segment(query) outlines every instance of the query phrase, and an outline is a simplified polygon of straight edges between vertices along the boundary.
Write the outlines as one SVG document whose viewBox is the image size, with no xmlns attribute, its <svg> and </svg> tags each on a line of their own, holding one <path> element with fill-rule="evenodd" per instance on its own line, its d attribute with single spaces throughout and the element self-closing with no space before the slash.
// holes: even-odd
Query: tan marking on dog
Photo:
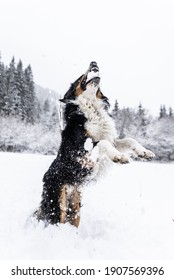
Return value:
<svg viewBox="0 0 174 280">
<path fill-rule="evenodd" d="M 60 223 L 66 223 L 67 209 L 67 202 L 66 189 L 66 185 L 62 187 L 59 200 L 60 206 L 60 212 L 61 210 L 60 217 Z"/>
<path fill-rule="evenodd" d="M 98 89 L 96 95 L 96 96 L 98 99 L 102 99 L 103 95 L 103 93 L 99 90 L 101 89 Z"/>
<path fill-rule="evenodd" d="M 90 155 L 85 155 L 87 156 L 84 156 L 77 161 L 81 164 L 82 168 L 87 168 L 89 170 L 93 168 L 94 168 L 94 163 L 89 156 Z"/>
<path fill-rule="evenodd" d="M 86 129 L 85 131 L 85 136 L 90 137 L 90 135 L 88 131 Z"/>
<path fill-rule="evenodd" d="M 81 197 L 81 193 L 75 189 L 70 199 L 70 203 L 69 207 L 71 207 L 71 211 L 72 213 L 70 217 L 70 221 L 69 222 L 76 227 L 78 227 L 80 222 L 80 207 Z"/>
<path fill-rule="evenodd" d="M 77 190 L 77 186 L 74 186 L 66 184 L 67 185 L 62 186 L 62 187 L 59 200 L 60 206 L 60 223 L 64 223 L 68 222 L 73 225 L 77 227 L 79 226 L 80 220 L 80 209 L 81 193 Z"/>
<path fill-rule="evenodd" d="M 83 93 L 84 90 L 81 88 L 80 83 L 76 88 L 75 95 L 78 96 Z"/>
<path fill-rule="evenodd" d="M 79 79 L 78 85 L 76 87 L 75 91 L 75 95 L 78 96 L 83 93 L 84 90 L 81 88 L 81 82 L 83 81 L 84 75 L 80 78 L 82 79 Z"/>
</svg>

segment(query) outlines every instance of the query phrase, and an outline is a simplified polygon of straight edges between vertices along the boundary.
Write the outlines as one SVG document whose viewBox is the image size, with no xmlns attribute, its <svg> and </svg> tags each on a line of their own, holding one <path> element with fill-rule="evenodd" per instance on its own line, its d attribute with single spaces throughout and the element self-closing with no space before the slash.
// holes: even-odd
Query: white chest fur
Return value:
<svg viewBox="0 0 174 280">
<path fill-rule="evenodd" d="M 95 95 L 94 95 L 87 92 L 79 96 L 76 102 L 79 105 L 80 109 L 83 113 L 87 119 L 86 123 L 85 124 L 85 128 L 87 131 L 89 135 L 93 140 L 95 142 L 97 142 L 101 140 L 107 140 L 112 143 L 113 143 L 115 138 L 116 138 L 116 132 L 114 123 L 112 119 L 108 114 L 106 110 L 102 107 L 104 107 L 102 100 L 96 98 Z"/>
</svg>

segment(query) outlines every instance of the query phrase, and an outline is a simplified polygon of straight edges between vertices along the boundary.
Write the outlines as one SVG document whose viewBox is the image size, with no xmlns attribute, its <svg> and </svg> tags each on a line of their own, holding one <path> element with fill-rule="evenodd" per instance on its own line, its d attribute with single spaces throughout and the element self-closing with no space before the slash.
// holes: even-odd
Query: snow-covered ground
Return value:
<svg viewBox="0 0 174 280">
<path fill-rule="evenodd" d="M 79 230 L 67 224 L 65 225 L 44 227 L 43 223 L 38 223 L 30 217 L 39 204 L 42 188 L 42 178 L 44 173 L 48 168 L 54 157 L 37 155 L 4 153 L 0 153 L 0 259 L 7 259 L 123 259 L 174 259 L 174 164 L 163 164 L 139 162 L 133 162 L 127 165 L 113 165 L 101 180 L 96 184 L 92 184 L 84 188 L 83 195 L 83 206 L 81 209 L 81 222 Z"/>
</svg>

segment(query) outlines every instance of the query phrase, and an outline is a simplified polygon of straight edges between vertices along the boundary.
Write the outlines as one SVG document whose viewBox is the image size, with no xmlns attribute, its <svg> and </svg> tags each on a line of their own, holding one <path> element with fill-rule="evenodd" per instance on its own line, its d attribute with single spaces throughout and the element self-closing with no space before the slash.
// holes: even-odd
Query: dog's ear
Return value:
<svg viewBox="0 0 174 280">
<path fill-rule="evenodd" d="M 109 99 L 105 96 L 103 96 L 103 100 L 105 104 L 105 108 L 107 109 L 111 108 L 110 107 Z"/>
<path fill-rule="evenodd" d="M 62 98 L 64 99 L 59 99 L 60 103 L 61 102 L 66 104 L 70 101 L 67 99 Z"/>
<path fill-rule="evenodd" d="M 110 106 L 109 99 L 101 92 L 100 88 L 99 88 L 96 95 L 97 98 L 102 100 L 105 105 L 105 107 L 107 110 Z"/>
<path fill-rule="evenodd" d="M 75 100 L 75 97 L 74 86 L 72 83 L 71 85 L 68 91 L 67 91 L 62 99 L 60 99 L 60 101 L 66 104 L 67 103 L 71 101 L 71 100 Z"/>
<path fill-rule="evenodd" d="M 71 101 L 76 99 L 76 97 L 80 94 L 78 93 L 84 89 L 80 89 L 83 87 L 83 79 L 84 75 L 82 75 L 73 83 L 72 83 L 69 89 L 65 94 L 63 98 L 64 99 L 60 99 L 61 102 L 66 103 L 71 102 Z"/>
</svg>

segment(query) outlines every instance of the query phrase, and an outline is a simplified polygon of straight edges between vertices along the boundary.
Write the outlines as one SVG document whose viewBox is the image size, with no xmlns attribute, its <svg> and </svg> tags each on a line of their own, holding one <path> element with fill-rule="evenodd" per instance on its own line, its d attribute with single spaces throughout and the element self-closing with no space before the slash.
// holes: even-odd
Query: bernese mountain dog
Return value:
<svg viewBox="0 0 174 280">
<path fill-rule="evenodd" d="M 106 160 L 123 164 L 128 163 L 130 159 L 130 155 L 150 160 L 154 157 L 153 153 L 142 146 L 135 140 L 131 138 L 119 139 L 118 140 L 114 122 L 108 111 L 110 105 L 107 97 L 101 92 L 100 83 L 99 69 L 96 62 L 91 62 L 89 67 L 85 74 L 81 75 L 70 87 L 64 96 L 60 101 L 64 103 L 64 118 L 65 126 L 62 132 L 62 139 L 57 156 L 43 177 L 44 182 L 41 203 L 39 209 L 35 212 L 38 220 L 43 220 L 47 224 L 69 223 L 77 227 L 79 226 L 80 218 L 81 196 L 81 190 L 82 186 L 98 175 Z"/>
</svg>

